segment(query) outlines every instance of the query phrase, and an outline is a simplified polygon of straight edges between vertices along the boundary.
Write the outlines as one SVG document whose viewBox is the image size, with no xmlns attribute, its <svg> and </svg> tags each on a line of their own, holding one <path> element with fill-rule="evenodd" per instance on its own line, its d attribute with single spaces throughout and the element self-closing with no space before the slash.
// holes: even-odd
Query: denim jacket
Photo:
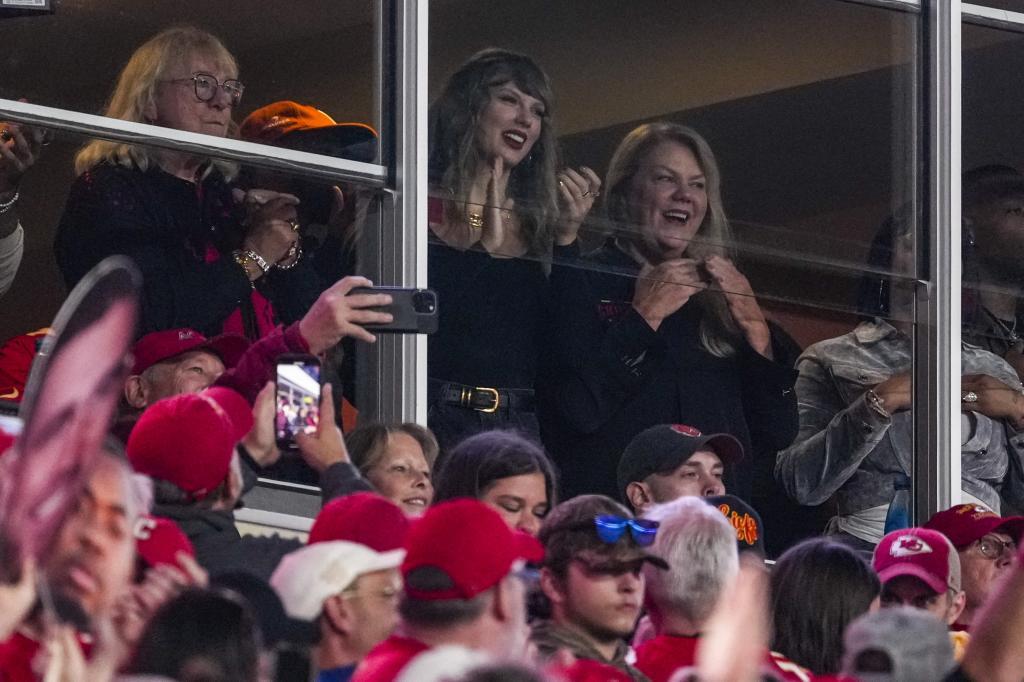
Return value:
<svg viewBox="0 0 1024 682">
<path fill-rule="evenodd" d="M 775 475 L 790 496 L 800 504 L 818 505 L 835 495 L 840 516 L 887 504 L 893 498 L 895 481 L 900 474 L 912 474 L 912 411 L 902 411 L 887 419 L 870 407 L 866 398 L 867 390 L 896 374 L 911 371 L 911 340 L 884 321 L 863 322 L 848 334 L 811 345 L 796 362 L 799 374 L 795 387 L 798 399 L 800 426 L 795 443 L 778 454 Z M 1007 424 L 976 413 L 969 413 L 964 421 L 962 451 L 962 489 L 1000 513 L 1000 497 L 1018 509 L 1024 507 L 1024 437 Z M 1011 366 L 1000 357 L 969 344 L 962 344 L 962 374 L 985 374 L 995 378 L 1019 391 L 1023 386 Z"/>
</svg>

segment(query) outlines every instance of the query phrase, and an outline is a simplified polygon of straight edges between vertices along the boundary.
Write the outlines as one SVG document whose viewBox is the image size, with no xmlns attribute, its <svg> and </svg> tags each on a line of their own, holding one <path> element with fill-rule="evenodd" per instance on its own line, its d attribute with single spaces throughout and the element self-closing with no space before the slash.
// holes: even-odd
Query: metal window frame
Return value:
<svg viewBox="0 0 1024 682">
<path fill-rule="evenodd" d="M 388 178 L 387 168 L 382 165 L 365 163 L 243 141 L 172 129 L 148 124 L 115 119 L 79 112 L 0 98 L 0 118 L 30 125 L 36 125 L 85 136 L 223 158 L 270 170 L 280 171 L 326 180 L 355 182 L 365 186 L 384 189 Z"/>
<path fill-rule="evenodd" d="M 924 266 L 919 282 L 914 335 L 914 439 L 913 490 L 915 523 L 921 523 L 936 512 L 960 502 L 960 440 L 961 236 L 961 0 L 932 0 L 926 3 L 922 29 L 923 102 L 927 136 L 923 169 L 923 227 L 929 236 L 927 253 L 919 253 L 919 269 Z"/>
</svg>

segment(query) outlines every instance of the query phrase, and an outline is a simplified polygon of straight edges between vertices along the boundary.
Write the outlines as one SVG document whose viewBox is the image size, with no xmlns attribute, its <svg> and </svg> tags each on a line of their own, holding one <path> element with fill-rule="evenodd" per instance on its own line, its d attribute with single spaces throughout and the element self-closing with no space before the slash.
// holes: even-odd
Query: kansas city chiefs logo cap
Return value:
<svg viewBox="0 0 1024 682">
<path fill-rule="evenodd" d="M 703 433 L 694 427 L 681 424 L 676 424 L 669 426 L 672 430 L 683 435 L 691 437 L 700 437 Z"/>
<path fill-rule="evenodd" d="M 929 553 L 933 552 L 932 548 L 924 540 L 912 535 L 904 535 L 899 537 L 892 544 L 890 548 L 890 554 L 894 557 L 906 557 Z"/>
</svg>

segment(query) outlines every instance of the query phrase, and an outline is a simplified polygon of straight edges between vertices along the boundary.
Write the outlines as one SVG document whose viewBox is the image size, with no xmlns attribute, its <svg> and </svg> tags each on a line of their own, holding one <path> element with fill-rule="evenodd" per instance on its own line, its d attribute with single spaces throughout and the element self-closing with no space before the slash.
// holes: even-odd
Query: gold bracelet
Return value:
<svg viewBox="0 0 1024 682">
<path fill-rule="evenodd" d="M 478 213 L 470 212 L 467 215 L 467 220 L 470 227 L 477 230 L 482 229 L 484 222 L 482 214 Z"/>
</svg>

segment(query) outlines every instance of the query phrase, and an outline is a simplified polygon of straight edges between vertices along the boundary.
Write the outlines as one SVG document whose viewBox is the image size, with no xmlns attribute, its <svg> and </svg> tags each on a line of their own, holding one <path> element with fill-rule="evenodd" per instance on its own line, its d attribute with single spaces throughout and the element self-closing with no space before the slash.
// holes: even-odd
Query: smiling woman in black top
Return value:
<svg viewBox="0 0 1024 682">
<path fill-rule="evenodd" d="M 573 265 L 555 265 L 550 279 L 555 311 L 548 334 L 551 370 L 544 373 L 544 442 L 564 473 L 562 492 L 616 494 L 615 469 L 624 447 L 638 432 L 656 424 L 686 423 L 706 433 L 725 432 L 739 439 L 746 453 L 780 450 L 792 441 L 797 427 L 796 399 L 792 391 L 795 373 L 787 363 L 775 361 L 778 332 L 768 324 L 745 276 L 732 264 L 731 232 L 721 203 L 718 166 L 707 142 L 693 130 L 670 122 L 641 125 L 626 136 L 613 156 L 606 179 L 605 210 L 615 232 L 603 246 Z M 729 490 L 743 497 L 750 493 L 750 462 L 727 474 Z"/>
<path fill-rule="evenodd" d="M 430 179 L 433 190 L 430 205 L 429 285 L 439 293 L 440 330 L 429 340 L 430 411 L 427 421 L 445 450 L 465 436 L 487 428 L 512 427 L 533 435 L 538 433 L 533 390 L 536 377 L 547 282 L 543 261 L 550 258 L 553 246 L 573 241 L 580 222 L 592 204 L 601 180 L 589 169 L 557 171 L 557 151 L 552 120 L 553 97 L 547 76 L 529 57 L 500 49 L 487 49 L 473 56 L 452 76 L 430 110 Z"/>
</svg>

